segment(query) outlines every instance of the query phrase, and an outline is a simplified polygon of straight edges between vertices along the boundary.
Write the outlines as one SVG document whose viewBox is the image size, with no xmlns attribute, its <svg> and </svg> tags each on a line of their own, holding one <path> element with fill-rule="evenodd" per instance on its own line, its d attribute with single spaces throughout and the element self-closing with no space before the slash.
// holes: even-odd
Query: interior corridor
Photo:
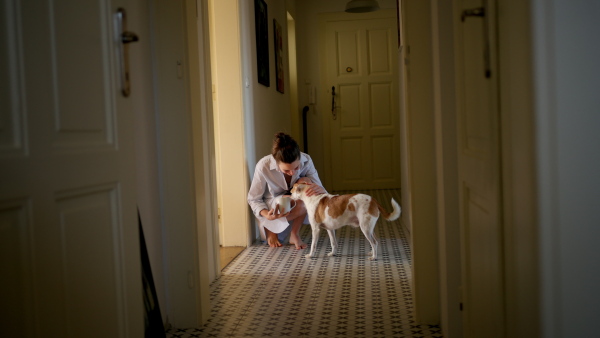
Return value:
<svg viewBox="0 0 600 338">
<path fill-rule="evenodd" d="M 411 279 L 411 254 L 408 239 L 399 221 L 389 222 L 379 218 L 375 231 L 379 239 L 378 261 L 367 260 L 370 246 L 359 228 L 344 227 L 336 232 L 339 244 L 338 253 L 335 257 L 327 257 L 330 247 L 327 232 L 321 231 L 315 258 L 309 260 L 304 257 L 308 250 L 296 250 L 290 244 L 276 250 L 257 242 L 237 256 L 223 271 L 222 276 L 211 285 L 211 316 L 203 328 L 171 328 L 167 333 L 167 337 L 300 337 L 328 337 L 332 336 L 361 337 L 442 337 L 441 328 L 437 326 L 417 325 L 414 318 Z M 391 210 L 390 198 L 400 201 L 400 190 L 373 190 L 363 192 L 376 198 L 385 209 Z M 310 245 L 311 239 L 310 226 L 306 225 L 302 229 L 303 240 Z M 341 194 L 351 192 L 335 192 Z"/>
</svg>

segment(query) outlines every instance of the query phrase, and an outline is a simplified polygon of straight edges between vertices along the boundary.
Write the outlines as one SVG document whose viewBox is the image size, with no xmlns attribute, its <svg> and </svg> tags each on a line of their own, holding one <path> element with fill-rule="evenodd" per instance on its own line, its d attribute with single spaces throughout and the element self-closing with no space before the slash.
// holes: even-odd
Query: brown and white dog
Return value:
<svg viewBox="0 0 600 338">
<path fill-rule="evenodd" d="M 308 258 L 313 257 L 317 245 L 320 228 L 326 229 L 329 235 L 332 249 L 328 256 L 335 255 L 337 247 L 337 242 L 335 234 L 335 230 L 343 226 L 348 225 L 355 227 L 360 227 L 363 233 L 371 245 L 372 250 L 370 259 L 374 261 L 377 257 L 377 250 L 378 242 L 374 234 L 374 228 L 381 212 L 385 220 L 392 221 L 397 220 L 401 213 L 401 209 L 397 202 L 392 198 L 391 201 L 393 208 L 393 212 L 389 213 L 379 205 L 377 201 L 369 195 L 361 194 L 334 195 L 326 194 L 307 196 L 304 192 L 310 185 L 302 183 L 296 183 L 291 191 L 293 199 L 299 199 L 304 202 L 309 218 L 310 223 L 312 230 L 312 241 L 310 253 L 305 256 Z"/>
</svg>

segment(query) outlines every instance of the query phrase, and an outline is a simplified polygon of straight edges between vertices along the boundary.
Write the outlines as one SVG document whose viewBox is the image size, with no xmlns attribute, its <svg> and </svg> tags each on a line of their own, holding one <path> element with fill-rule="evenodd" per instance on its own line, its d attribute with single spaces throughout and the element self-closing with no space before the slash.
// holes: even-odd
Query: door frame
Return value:
<svg viewBox="0 0 600 338">
<path fill-rule="evenodd" d="M 330 116 L 329 112 L 331 107 L 329 83 L 327 80 L 327 50 L 326 27 L 329 22 L 346 21 L 351 21 L 392 17 L 396 17 L 397 13 L 395 9 L 382 9 L 374 12 L 364 13 L 347 13 L 343 12 L 327 13 L 318 13 L 319 35 L 319 64 L 321 77 L 320 78 L 320 91 L 324 99 L 319 101 L 318 106 L 321 112 L 322 132 L 324 151 L 324 175 L 322 179 L 324 186 L 331 186 L 332 182 L 333 172 L 331 158 L 331 149 Z M 400 128 L 398 127 L 398 134 L 400 137 Z M 401 114 L 398 110 L 397 115 Z"/>
<path fill-rule="evenodd" d="M 537 214 L 536 132 L 534 98 L 534 45 L 532 40 L 535 36 L 534 28 L 531 24 L 531 17 L 546 14 L 529 1 L 510 0 L 498 3 L 498 12 L 504 13 L 498 19 L 498 30 L 504 33 L 499 36 L 500 92 L 501 138 L 504 242 L 506 311 L 507 317 L 506 336 L 540 337 L 542 330 L 542 318 L 540 285 L 540 263 L 539 222 Z M 460 290 L 450 276 L 457 273 L 450 268 L 451 263 L 460 265 L 460 255 L 453 255 L 448 252 L 460 245 L 460 239 L 451 233 L 460 224 L 452 222 L 452 218 L 445 218 L 445 225 L 440 221 L 445 215 L 439 215 L 437 224 L 439 232 L 440 291 L 441 321 L 444 337 L 462 337 L 461 322 L 449 326 L 447 321 L 461 315 L 453 299 L 460 299 Z M 441 2 L 437 5 L 438 13 L 432 13 L 438 21 L 438 31 L 453 31 L 454 27 L 446 21 L 444 10 L 447 4 Z M 409 187 L 403 186 L 403 219 L 410 211 L 410 200 L 404 199 L 404 193 L 409 193 Z M 407 54 L 407 42 L 403 36 L 401 58 Z M 549 19 L 543 18 L 538 36 L 544 34 L 543 30 Z M 438 203 L 445 203 L 446 209 L 451 207 L 446 194 Z M 422 249 L 422 245 L 413 243 L 413 254 Z M 448 159 L 445 146 L 438 158 Z M 446 192 L 453 187 L 438 181 Z M 403 7 L 413 2 L 404 0 L 399 2 Z M 453 14 L 455 20 L 461 15 L 457 9 Z M 421 313 L 416 313 L 417 321 L 421 322 Z M 440 128 L 446 134 L 447 124 Z M 437 76 L 433 80 L 444 84 Z M 446 137 L 436 133 L 436 139 Z M 442 211 L 444 207 L 439 205 L 437 210 Z M 442 54 L 433 57 L 443 59 Z M 416 307 L 414 311 L 419 312 L 421 307 Z M 402 10 L 401 15 L 407 14 Z"/>
<path fill-rule="evenodd" d="M 456 108 L 455 71 L 455 57 L 454 22 L 456 17 L 453 3 L 449 1 L 431 2 L 432 27 L 432 40 L 433 86 L 435 133 L 436 163 L 437 193 L 437 208 L 440 296 L 440 320 L 444 336 L 449 337 L 462 337 L 462 317 L 460 308 L 461 296 L 460 292 L 461 276 L 457 271 L 461 271 L 461 249 L 458 193 L 457 112 Z"/>
<path fill-rule="evenodd" d="M 531 23 L 536 10 L 533 1 L 509 0 L 497 2 L 497 12 L 502 14 L 497 17 L 498 31 L 498 58 L 500 73 L 499 96 L 501 128 L 502 193 L 504 238 L 506 337 L 542 337 L 542 309 L 555 309 L 555 306 L 541 306 L 540 282 L 542 276 L 538 275 L 540 267 L 540 222 L 537 215 L 538 206 L 536 187 L 538 175 L 535 171 L 539 157 L 536 153 L 536 109 L 534 101 L 537 94 L 534 87 L 541 87 L 536 82 L 534 66 L 534 41 L 546 32 L 533 27 Z M 545 17 L 537 23 L 543 25 L 547 23 Z M 548 74 L 543 71 L 537 74 Z M 542 108 L 546 117 L 547 111 Z"/>
<path fill-rule="evenodd" d="M 244 49 L 240 26 L 243 13 L 254 10 L 247 2 L 236 0 L 204 0 L 208 3 L 210 22 L 210 39 L 203 47 L 211 52 L 212 80 L 210 84 L 214 102 L 211 109 L 214 119 L 214 133 L 217 192 L 215 199 L 218 199 L 219 242 L 223 247 L 234 246 L 249 247 L 253 241 L 251 229 L 252 222 L 246 199 L 249 188 L 246 147 L 245 117 L 246 109 L 244 99 L 244 82 L 249 86 L 248 77 L 243 81 L 244 60 L 242 56 Z"/>
<path fill-rule="evenodd" d="M 536 229 L 538 225 L 536 214 L 535 136 L 533 97 L 533 49 L 530 20 L 532 9 L 529 1 L 510 0 L 497 3 L 497 12 L 504 13 L 497 18 L 498 31 L 503 33 L 498 36 L 499 89 L 500 139 L 502 205 L 504 266 L 506 324 L 505 329 L 506 336 L 519 336 L 536 337 L 540 336 L 540 300 L 538 290 L 540 283 L 537 273 L 539 261 L 536 253 L 539 248 Z M 447 309 L 442 308 L 442 328 L 445 336 L 461 336 L 462 325 L 445 325 L 444 316 L 448 319 L 456 316 L 456 308 L 450 303 L 451 299 L 460 299 L 460 289 L 456 289 L 450 274 L 446 278 L 441 271 L 441 287 L 447 289 L 447 296 L 442 291 L 442 304 L 447 304 Z M 440 30 L 451 30 L 456 29 L 444 22 L 442 4 L 439 3 L 438 26 Z M 460 245 L 460 240 L 446 235 L 446 249 Z M 444 261 L 440 242 L 440 264 L 447 264 L 458 258 L 447 255 Z M 448 234 L 452 223 L 440 224 L 440 233 L 444 225 Z M 454 21 L 460 16 L 460 8 L 454 8 Z"/>
<path fill-rule="evenodd" d="M 216 222 L 217 214 L 215 196 L 213 130 L 211 108 L 210 57 L 208 43 L 208 5 L 206 0 L 186 0 L 182 2 L 161 2 L 154 0 L 151 4 L 151 12 L 155 86 L 159 176 L 164 254 L 165 291 L 167 295 L 167 303 L 163 305 L 170 324 L 176 327 L 201 327 L 210 315 L 210 282 L 217 278 L 220 272 Z"/>
</svg>

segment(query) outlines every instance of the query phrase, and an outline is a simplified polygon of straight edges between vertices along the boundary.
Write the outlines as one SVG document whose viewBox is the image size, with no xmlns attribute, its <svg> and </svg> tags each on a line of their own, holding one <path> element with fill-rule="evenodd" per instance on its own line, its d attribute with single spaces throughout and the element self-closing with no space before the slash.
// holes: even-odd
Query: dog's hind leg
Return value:
<svg viewBox="0 0 600 338">
<path fill-rule="evenodd" d="M 330 241 L 330 242 L 332 249 L 328 256 L 334 256 L 336 252 L 337 248 L 337 241 L 335 233 L 335 230 L 327 230 L 329 235 Z"/>
<path fill-rule="evenodd" d="M 370 219 L 372 220 L 367 221 L 364 227 L 362 223 L 360 227 L 367 240 L 368 240 L 370 244 L 372 249 L 370 253 L 371 257 L 368 258 L 371 260 L 376 260 L 377 258 L 377 252 L 378 242 L 374 233 L 374 229 L 377 219 Z"/>
<path fill-rule="evenodd" d="M 311 223 L 312 231 L 312 240 L 310 253 L 305 256 L 306 258 L 310 258 L 313 257 L 316 250 L 317 242 L 318 242 L 319 234 L 320 230 L 318 226 L 313 226 Z"/>
</svg>

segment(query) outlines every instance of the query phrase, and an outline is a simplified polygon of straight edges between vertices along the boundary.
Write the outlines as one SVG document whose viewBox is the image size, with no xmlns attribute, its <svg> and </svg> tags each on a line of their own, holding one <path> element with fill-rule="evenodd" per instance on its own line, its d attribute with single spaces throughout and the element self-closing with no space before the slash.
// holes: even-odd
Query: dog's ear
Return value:
<svg viewBox="0 0 600 338">
<path fill-rule="evenodd" d="M 306 188 L 306 184 L 304 183 L 295 183 L 294 185 L 294 189 L 293 187 L 292 192 L 297 191 L 298 193 L 302 193 L 305 189 Z"/>
<path fill-rule="evenodd" d="M 302 189 L 302 191 L 303 193 L 307 191 L 313 184 L 311 183 L 304 183 Z"/>
</svg>

